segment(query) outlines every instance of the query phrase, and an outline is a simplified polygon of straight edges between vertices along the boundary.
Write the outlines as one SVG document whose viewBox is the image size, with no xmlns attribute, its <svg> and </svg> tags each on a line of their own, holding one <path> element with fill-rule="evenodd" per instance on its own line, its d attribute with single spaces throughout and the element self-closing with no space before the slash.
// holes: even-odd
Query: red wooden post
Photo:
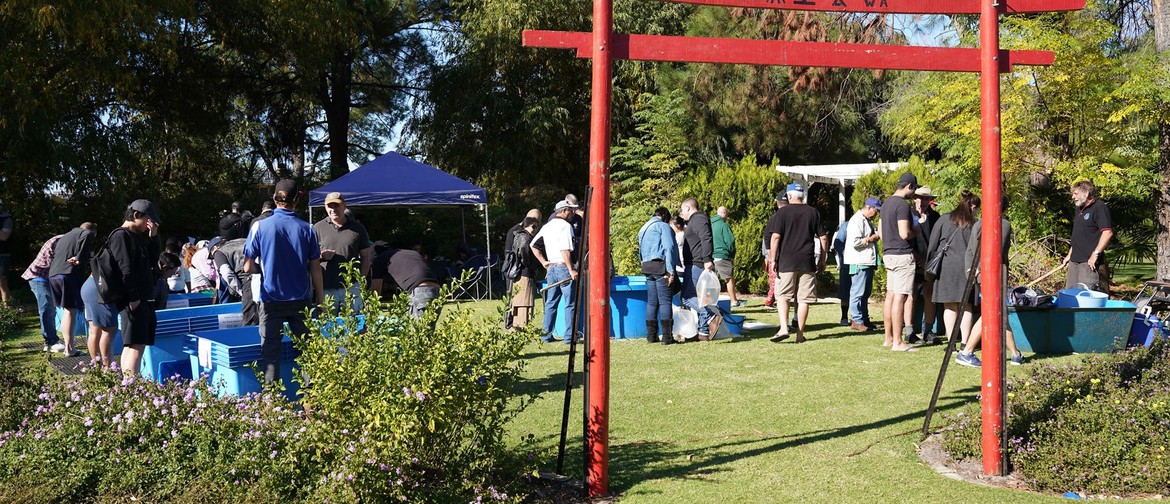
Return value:
<svg viewBox="0 0 1170 504">
<path fill-rule="evenodd" d="M 588 496 L 605 496 L 608 490 L 608 441 L 610 330 L 609 292 L 610 280 L 609 205 L 610 119 L 612 56 L 610 45 L 612 33 L 612 0 L 594 0 L 592 43 L 592 99 L 589 179 L 592 190 L 592 201 L 588 202 L 589 222 L 588 292 L 585 299 L 577 302 L 586 307 L 589 324 L 589 353 L 585 355 L 589 372 L 589 391 L 587 399 L 588 429 L 585 436 L 588 461 L 586 479 Z"/>
<path fill-rule="evenodd" d="M 997 61 L 999 43 L 998 32 L 998 13 L 996 0 L 983 0 L 980 24 L 980 48 L 982 55 L 981 86 L 981 142 L 982 188 L 981 291 L 983 299 L 981 313 L 983 359 L 981 397 L 983 468 L 985 474 L 1002 475 L 1004 468 L 1000 437 L 1003 426 L 1003 326 L 1004 288 L 1002 280 L 1001 165 L 1000 98 L 1000 68 Z"/>
</svg>

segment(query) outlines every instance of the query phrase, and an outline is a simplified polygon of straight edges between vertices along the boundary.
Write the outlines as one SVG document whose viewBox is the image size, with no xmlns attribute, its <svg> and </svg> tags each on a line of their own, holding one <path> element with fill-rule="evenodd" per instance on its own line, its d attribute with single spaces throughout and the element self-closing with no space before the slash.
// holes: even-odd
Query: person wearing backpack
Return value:
<svg viewBox="0 0 1170 504">
<path fill-rule="evenodd" d="M 109 235 L 105 244 L 91 260 L 91 275 L 82 287 L 81 294 L 85 308 L 85 314 L 90 323 L 90 332 L 87 345 L 91 359 L 100 358 L 103 365 L 109 365 L 113 338 L 120 316 L 124 347 L 121 358 L 121 369 L 126 376 L 137 375 L 145 346 L 154 344 L 156 325 L 154 298 L 155 288 L 155 275 L 153 270 L 160 252 L 157 237 L 160 221 L 154 204 L 148 200 L 140 199 L 131 203 L 125 210 L 123 224 Z"/>
<path fill-rule="evenodd" d="M 524 219 L 511 237 L 511 246 L 508 250 L 519 264 L 518 277 L 514 279 L 510 307 L 512 324 L 510 328 L 525 327 L 530 321 L 534 307 L 535 279 L 539 265 L 530 250 L 531 243 L 540 222 L 539 210 L 536 216 L 532 216 L 530 211 L 529 216 Z"/>
</svg>

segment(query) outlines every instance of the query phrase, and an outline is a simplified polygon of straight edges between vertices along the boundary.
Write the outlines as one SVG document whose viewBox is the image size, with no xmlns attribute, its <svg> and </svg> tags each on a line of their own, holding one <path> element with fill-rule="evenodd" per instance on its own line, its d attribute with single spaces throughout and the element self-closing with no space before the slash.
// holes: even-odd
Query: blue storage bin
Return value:
<svg viewBox="0 0 1170 504">
<path fill-rule="evenodd" d="M 1018 347 L 1021 351 L 1048 354 L 1107 352 L 1123 347 L 1128 338 L 1136 306 L 1127 301 L 1109 299 L 1102 308 L 1058 308 L 1047 310 L 1018 309 L 1014 307 L 1008 307 L 1008 321 Z"/>
<path fill-rule="evenodd" d="M 261 385 L 250 365 L 260 360 L 260 338 L 258 325 L 237 328 L 198 332 L 195 354 L 188 357 L 192 376 L 196 377 L 202 374 L 208 374 L 212 386 L 218 396 L 239 395 L 261 391 Z M 291 339 L 286 336 L 282 340 L 281 378 L 286 386 L 285 396 L 291 399 L 295 398 L 298 388 L 292 380 L 293 371 L 296 366 Z M 198 344 L 206 347 L 204 362 L 200 362 Z"/>
<path fill-rule="evenodd" d="M 646 302 L 647 290 L 645 276 L 614 276 L 610 286 L 610 337 L 619 339 L 628 338 L 646 338 Z M 567 308 L 568 298 L 562 297 L 558 306 L 559 312 L 554 324 L 554 335 L 561 340 L 570 330 L 566 317 L 560 316 Z M 583 332 L 586 306 L 578 302 L 579 327 Z"/>
<path fill-rule="evenodd" d="M 1162 322 L 1157 316 L 1138 313 L 1134 315 L 1128 340 L 1127 342 L 1128 346 L 1142 346 L 1149 347 L 1155 338 L 1166 337 L 1166 332 Z"/>
<path fill-rule="evenodd" d="M 139 372 L 145 378 L 161 382 L 174 374 L 162 371 L 161 367 L 164 363 L 180 361 L 186 365 L 187 357 L 186 350 L 189 334 L 202 331 L 236 327 L 242 323 L 241 303 L 229 303 L 225 304 L 160 310 L 156 312 L 156 330 L 155 345 L 145 346 Z"/>
</svg>

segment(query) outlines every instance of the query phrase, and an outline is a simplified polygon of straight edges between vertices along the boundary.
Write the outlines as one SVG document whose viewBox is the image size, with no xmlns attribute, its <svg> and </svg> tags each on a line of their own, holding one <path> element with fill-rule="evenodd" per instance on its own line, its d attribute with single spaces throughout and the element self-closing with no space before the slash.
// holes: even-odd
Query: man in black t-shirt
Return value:
<svg viewBox="0 0 1170 504">
<path fill-rule="evenodd" d="M 389 248 L 378 255 L 374 260 L 371 269 L 371 290 L 380 294 L 385 278 L 391 278 L 401 290 L 410 296 L 409 314 L 416 319 L 422 317 L 428 306 L 439 295 L 439 284 L 433 277 L 427 263 L 421 254 L 413 250 Z"/>
<path fill-rule="evenodd" d="M 810 304 L 816 301 L 816 273 L 824 270 L 827 254 L 821 254 L 818 261 L 815 254 L 815 241 L 820 240 L 822 250 L 828 250 L 827 237 L 818 210 L 804 203 L 805 193 L 803 186 L 797 182 L 788 185 L 786 193 L 789 204 L 776 211 L 776 222 L 771 223 L 769 250 L 773 251 L 773 260 L 778 276 L 777 294 L 780 329 L 771 339 L 775 343 L 789 338 L 788 310 L 791 303 L 795 302 L 797 306 L 796 343 L 805 342 L 804 329 Z"/>
<path fill-rule="evenodd" d="M 1106 265 L 1104 251 L 1113 236 L 1111 214 L 1108 206 L 1097 199 L 1095 187 L 1089 180 L 1077 181 L 1072 187 L 1071 196 L 1077 208 L 1073 218 L 1071 248 L 1061 264 L 1067 267 L 1066 289 L 1075 288 L 1078 283 L 1083 283 L 1091 289 L 1104 291 L 1108 289 L 1108 276 L 1100 274 L 1100 269 Z"/>
<path fill-rule="evenodd" d="M 884 346 L 888 346 L 895 351 L 913 351 L 916 349 L 902 341 L 902 333 L 906 304 L 913 293 L 916 267 L 914 241 L 921 231 L 921 227 L 914 225 L 910 203 L 905 199 L 912 195 L 918 184 L 916 176 L 908 172 L 901 175 L 896 185 L 894 194 L 882 203 L 882 212 L 880 224 L 883 243 L 883 260 L 887 273 L 886 296 L 884 306 L 885 336 Z"/>
</svg>

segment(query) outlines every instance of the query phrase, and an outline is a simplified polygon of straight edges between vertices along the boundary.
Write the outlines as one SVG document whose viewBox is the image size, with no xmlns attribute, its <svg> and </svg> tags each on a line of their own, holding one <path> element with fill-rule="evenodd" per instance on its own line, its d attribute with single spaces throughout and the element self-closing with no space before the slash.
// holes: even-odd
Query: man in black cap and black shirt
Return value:
<svg viewBox="0 0 1170 504">
<path fill-rule="evenodd" d="M 373 260 L 371 288 L 374 292 L 380 294 L 383 287 L 383 281 L 387 278 L 391 278 L 403 292 L 410 296 L 409 313 L 414 318 L 421 318 L 428 306 L 439 295 L 439 283 L 433 277 L 423 256 L 414 250 L 389 248 L 381 253 Z M 436 312 L 442 307 L 435 307 Z"/>
</svg>

